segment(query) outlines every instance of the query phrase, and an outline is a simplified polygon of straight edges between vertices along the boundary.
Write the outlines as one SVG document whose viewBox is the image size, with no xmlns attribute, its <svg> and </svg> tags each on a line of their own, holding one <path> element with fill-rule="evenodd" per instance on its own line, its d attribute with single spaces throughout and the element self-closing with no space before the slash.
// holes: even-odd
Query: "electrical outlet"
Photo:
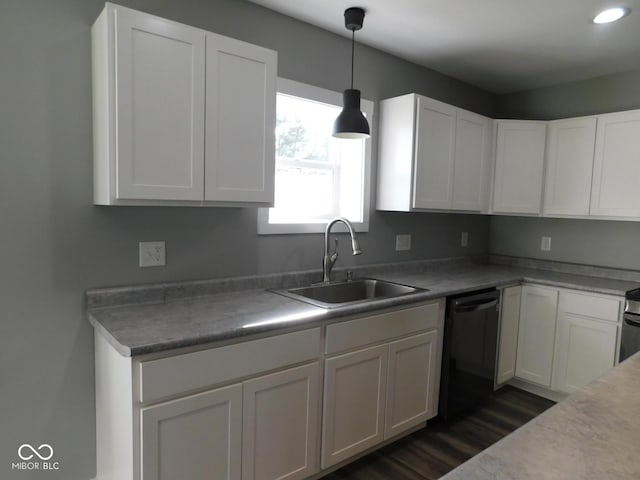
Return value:
<svg viewBox="0 0 640 480">
<path fill-rule="evenodd" d="M 166 264 L 165 241 L 155 241 L 153 242 L 139 242 L 139 266 L 144 267 L 163 266 Z"/>
<path fill-rule="evenodd" d="M 411 250 L 411 235 L 409 234 L 403 234 L 401 235 L 396 235 L 396 251 L 407 251 Z"/>
<path fill-rule="evenodd" d="M 544 237 L 541 237 L 541 244 L 540 249 L 543 251 L 550 251 L 551 249 L 551 237 L 546 236 L 542 236 Z"/>
<path fill-rule="evenodd" d="M 461 247 L 467 247 L 468 245 L 468 236 L 469 238 L 468 232 L 462 232 L 461 234 L 461 238 L 460 243 Z"/>
</svg>

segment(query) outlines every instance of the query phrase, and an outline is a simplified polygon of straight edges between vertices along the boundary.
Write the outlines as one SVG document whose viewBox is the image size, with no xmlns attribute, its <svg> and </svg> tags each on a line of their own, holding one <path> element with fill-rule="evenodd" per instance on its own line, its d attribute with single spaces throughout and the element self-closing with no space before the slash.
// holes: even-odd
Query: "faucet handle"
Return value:
<svg viewBox="0 0 640 480">
<path fill-rule="evenodd" d="M 337 260 L 338 256 L 338 239 L 334 237 L 334 251 L 332 255 L 331 253 L 331 261 L 334 262 Z"/>
</svg>

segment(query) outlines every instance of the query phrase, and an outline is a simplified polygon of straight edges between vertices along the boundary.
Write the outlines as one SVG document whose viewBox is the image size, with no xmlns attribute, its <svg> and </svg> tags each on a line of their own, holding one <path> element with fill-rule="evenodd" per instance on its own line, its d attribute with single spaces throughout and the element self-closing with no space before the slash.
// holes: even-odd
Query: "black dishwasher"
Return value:
<svg viewBox="0 0 640 480">
<path fill-rule="evenodd" d="M 494 390 L 497 344 L 498 340 L 499 306 L 500 292 L 494 289 L 490 289 L 447 298 L 445 321 L 439 405 L 439 416 L 446 419 L 480 403 Z"/>
</svg>

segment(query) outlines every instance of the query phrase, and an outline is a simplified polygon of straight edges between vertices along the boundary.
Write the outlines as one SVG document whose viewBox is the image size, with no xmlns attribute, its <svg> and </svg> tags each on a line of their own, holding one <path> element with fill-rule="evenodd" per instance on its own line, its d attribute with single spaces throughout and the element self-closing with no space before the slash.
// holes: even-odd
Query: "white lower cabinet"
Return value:
<svg viewBox="0 0 640 480">
<path fill-rule="evenodd" d="M 327 468 L 423 424 L 437 413 L 444 313 L 444 301 L 438 301 L 320 327 L 217 347 L 180 353 L 154 354 L 132 358 L 121 356 L 99 332 L 95 334 L 96 370 L 97 480 L 300 480 L 319 475 L 321 468 Z M 325 387 L 322 392 L 323 362 Z"/>
<path fill-rule="evenodd" d="M 436 383 L 439 378 L 438 343 L 438 331 L 435 330 L 393 342 L 389 345 L 388 378 L 384 438 L 389 438 L 409 428 L 418 425 L 437 414 L 437 397 L 433 393 L 439 390 Z"/>
<path fill-rule="evenodd" d="M 433 303 L 333 325 L 327 327 L 326 353 L 330 355 L 325 362 L 325 384 L 322 447 L 322 469 L 328 468 L 426 422 L 437 414 L 442 345 L 442 331 L 444 316 L 444 301 Z"/>
<path fill-rule="evenodd" d="M 498 355 L 498 361 L 496 373 L 496 384 L 503 384 L 515 376 L 517 352 L 518 334 L 522 289 L 521 285 L 505 288 L 502 293 L 500 311 L 500 333 Z"/>
<path fill-rule="evenodd" d="M 434 330 L 389 343 L 333 357 L 326 361 L 324 429 L 324 437 L 322 467 L 326 468 L 342 461 L 406 430 L 423 423 L 437 414 L 438 382 L 439 377 L 438 344 L 439 332 Z"/>
<path fill-rule="evenodd" d="M 387 344 L 353 352 L 327 359 L 325 363 L 325 386 L 323 426 L 322 468 L 327 468 L 369 448 L 381 442 L 384 437 L 384 416 L 388 349 Z"/>
<path fill-rule="evenodd" d="M 609 370 L 615 365 L 615 357 L 620 301 L 614 298 L 596 297 L 581 294 L 560 292 L 553 381 L 553 389 L 568 393 L 572 393 Z"/>
<path fill-rule="evenodd" d="M 319 362 L 314 363 L 255 378 L 241 383 L 147 407 L 141 409 L 141 480 L 179 480 L 183 479 L 232 480 L 269 480 L 273 479 L 300 480 L 318 472 L 317 452 L 319 444 Z"/>
<path fill-rule="evenodd" d="M 230 345 L 178 354 L 155 354 L 134 358 L 121 356 L 100 333 L 96 333 L 97 480 L 230 480 L 276 479 L 299 480 L 319 472 L 319 457 L 321 328 L 314 328 Z"/>
<path fill-rule="evenodd" d="M 556 289 L 525 285 L 522 292 L 519 326 L 516 368 L 516 377 L 544 386 L 551 387 L 551 381 L 554 347 L 558 291 Z"/>
<path fill-rule="evenodd" d="M 523 285 L 518 334 L 516 378 L 548 389 L 569 394 L 602 375 L 616 364 L 616 350 L 623 298 L 608 295 L 529 285 Z"/>
<path fill-rule="evenodd" d="M 318 471 L 319 423 L 320 392 L 319 385 L 319 362 L 310 364 L 250 380 L 243 384 L 242 469 L 242 480 L 269 480 L 273 479 L 294 480 L 306 478 Z"/>
<path fill-rule="evenodd" d="M 143 408 L 140 412 L 141 424 L 141 479 L 146 480 L 216 479 L 225 480 L 239 480 L 241 476 L 242 387 L 240 384 L 230 386 Z"/>
</svg>

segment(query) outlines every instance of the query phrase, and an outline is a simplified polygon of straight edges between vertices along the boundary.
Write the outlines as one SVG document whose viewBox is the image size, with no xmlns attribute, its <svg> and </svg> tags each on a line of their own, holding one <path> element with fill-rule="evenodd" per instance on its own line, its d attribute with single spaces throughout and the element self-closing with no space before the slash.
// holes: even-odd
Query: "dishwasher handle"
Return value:
<svg viewBox="0 0 640 480">
<path fill-rule="evenodd" d="M 625 323 L 628 325 L 636 327 L 640 327 L 640 315 L 625 313 L 623 317 Z"/>
<path fill-rule="evenodd" d="M 484 300 L 477 302 L 471 302 L 467 303 L 455 304 L 454 309 L 456 313 L 466 313 L 479 311 L 489 309 L 497 306 L 498 302 L 498 299 L 492 299 L 488 301 Z"/>
</svg>

